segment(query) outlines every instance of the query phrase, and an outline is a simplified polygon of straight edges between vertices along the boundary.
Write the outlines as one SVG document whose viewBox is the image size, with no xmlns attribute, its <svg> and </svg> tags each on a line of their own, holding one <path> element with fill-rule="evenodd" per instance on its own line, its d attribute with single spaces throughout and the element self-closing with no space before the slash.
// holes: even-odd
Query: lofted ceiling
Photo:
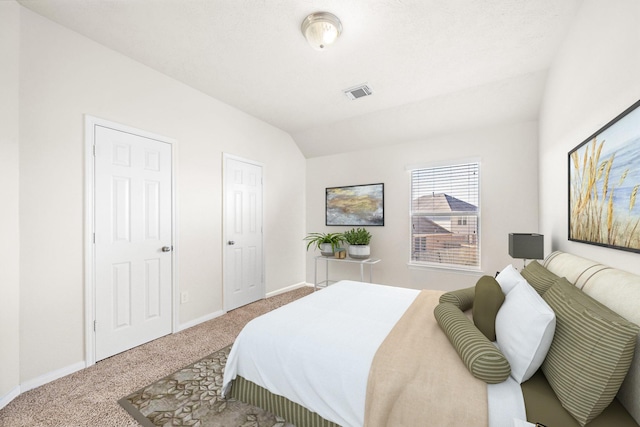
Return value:
<svg viewBox="0 0 640 427">
<path fill-rule="evenodd" d="M 548 68 L 576 15 L 582 0 L 139 0 L 18 0 L 23 6 L 89 38 L 290 133 L 306 158 L 416 140 L 452 131 L 537 118 Z M 299 25 L 308 14 L 317 11 L 330 11 L 341 19 L 344 30 L 336 44 L 321 52 L 313 50 L 302 36 Z M 352 101 L 343 94 L 343 90 L 366 82 L 372 87 L 374 95 Z"/>
</svg>

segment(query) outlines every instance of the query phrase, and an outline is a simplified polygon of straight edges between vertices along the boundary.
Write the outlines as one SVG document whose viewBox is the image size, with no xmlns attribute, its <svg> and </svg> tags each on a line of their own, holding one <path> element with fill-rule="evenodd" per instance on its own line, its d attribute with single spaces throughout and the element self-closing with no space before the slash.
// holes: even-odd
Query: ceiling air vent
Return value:
<svg viewBox="0 0 640 427">
<path fill-rule="evenodd" d="M 364 84 L 344 90 L 345 95 L 351 100 L 353 100 L 371 95 L 372 95 L 372 91 L 371 87 L 367 84 Z"/>
</svg>

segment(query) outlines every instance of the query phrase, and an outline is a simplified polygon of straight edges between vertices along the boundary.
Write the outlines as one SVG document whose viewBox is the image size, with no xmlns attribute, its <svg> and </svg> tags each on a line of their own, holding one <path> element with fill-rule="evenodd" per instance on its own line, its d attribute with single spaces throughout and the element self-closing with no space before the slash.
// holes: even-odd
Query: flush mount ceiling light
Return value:
<svg viewBox="0 0 640 427">
<path fill-rule="evenodd" d="M 302 33 L 313 48 L 320 51 L 335 42 L 341 33 L 342 29 L 342 25 L 339 19 L 334 15 L 328 12 L 317 12 L 311 14 L 304 19 L 301 26 Z"/>
</svg>

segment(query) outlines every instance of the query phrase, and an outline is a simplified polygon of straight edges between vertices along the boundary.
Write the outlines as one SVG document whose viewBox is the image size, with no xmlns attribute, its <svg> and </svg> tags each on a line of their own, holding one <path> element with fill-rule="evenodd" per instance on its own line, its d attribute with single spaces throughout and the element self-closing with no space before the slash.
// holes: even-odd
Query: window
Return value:
<svg viewBox="0 0 640 427">
<path fill-rule="evenodd" d="M 480 265 L 479 214 L 479 163 L 474 163 L 462 164 L 415 169 L 411 171 L 411 263 L 416 264 L 471 269 L 478 269 Z"/>
<path fill-rule="evenodd" d="M 414 238 L 414 251 L 426 251 L 426 237 L 419 237 L 419 236 Z"/>
</svg>

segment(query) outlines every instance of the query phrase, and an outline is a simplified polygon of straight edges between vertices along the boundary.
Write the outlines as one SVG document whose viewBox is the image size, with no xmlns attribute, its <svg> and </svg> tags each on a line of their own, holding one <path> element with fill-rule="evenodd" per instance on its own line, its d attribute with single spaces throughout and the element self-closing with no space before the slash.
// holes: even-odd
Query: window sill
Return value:
<svg viewBox="0 0 640 427">
<path fill-rule="evenodd" d="M 408 262 L 407 265 L 410 270 L 427 270 L 447 272 L 481 277 L 484 273 L 480 267 L 471 267 L 467 268 L 454 266 L 446 266 L 442 265 L 428 264 Z"/>
</svg>

